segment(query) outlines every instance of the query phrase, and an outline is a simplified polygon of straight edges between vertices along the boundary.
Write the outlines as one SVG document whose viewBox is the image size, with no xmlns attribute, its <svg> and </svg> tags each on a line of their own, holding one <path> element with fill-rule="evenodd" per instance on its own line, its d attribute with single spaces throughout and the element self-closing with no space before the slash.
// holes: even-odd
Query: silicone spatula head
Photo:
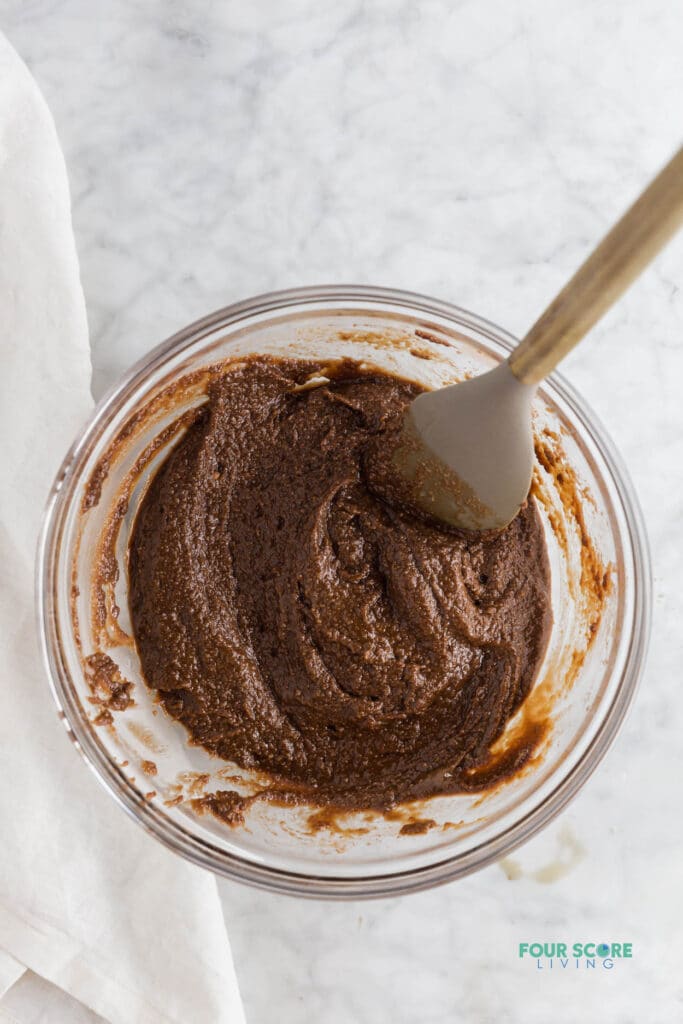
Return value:
<svg viewBox="0 0 683 1024">
<path fill-rule="evenodd" d="M 460 529 L 484 531 L 501 529 L 514 518 L 529 494 L 534 462 L 531 403 L 536 387 L 519 382 L 505 362 L 495 369 L 471 380 L 418 396 L 412 403 L 405 418 L 402 437 L 394 452 L 394 463 L 406 486 L 407 504 L 416 505 L 430 517 Z"/>
</svg>

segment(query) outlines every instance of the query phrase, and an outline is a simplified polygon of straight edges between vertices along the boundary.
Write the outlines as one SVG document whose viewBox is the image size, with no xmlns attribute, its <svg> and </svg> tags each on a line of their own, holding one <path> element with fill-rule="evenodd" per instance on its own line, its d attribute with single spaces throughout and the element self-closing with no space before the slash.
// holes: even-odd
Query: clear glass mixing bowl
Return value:
<svg viewBox="0 0 683 1024">
<path fill-rule="evenodd" d="M 115 714 L 113 725 L 98 725 L 83 658 L 99 646 L 89 615 L 96 549 L 112 508 L 142 451 L 185 409 L 201 401 L 201 375 L 170 402 L 163 394 L 170 382 L 222 360 L 260 352 L 325 362 L 346 355 L 434 387 L 486 369 L 505 356 L 516 340 L 498 327 L 462 309 L 415 294 L 366 287 L 342 286 L 300 289 L 261 296 L 223 309 L 193 324 L 156 348 L 104 397 L 63 462 L 49 498 L 39 549 L 37 590 L 40 637 L 54 697 L 70 737 L 112 797 L 152 835 L 189 860 L 224 876 L 281 892 L 340 898 L 402 894 L 463 876 L 509 853 L 549 822 L 578 791 L 600 761 L 618 731 L 636 688 L 649 636 L 650 574 L 645 532 L 633 488 L 615 450 L 595 416 L 557 374 L 545 382 L 536 402 L 536 430 L 562 439 L 563 457 L 580 485 L 585 530 L 613 577 L 601 619 L 587 653 L 582 653 L 581 530 L 544 479 L 548 501 L 541 504 L 552 569 L 554 626 L 537 686 L 551 710 L 552 728 L 544 747 L 523 772 L 488 793 L 434 798 L 419 812 L 436 823 L 424 834 L 400 835 L 400 821 L 369 815 L 354 815 L 331 830 L 310 831 L 305 810 L 255 802 L 244 827 L 232 828 L 194 809 L 191 800 L 202 793 L 250 782 L 250 776 L 187 744 L 184 729 L 162 712 L 141 680 L 137 653 L 124 637 L 128 624 L 125 560 L 126 541 L 146 476 L 159 463 L 153 460 L 131 493 L 115 553 L 122 569 L 115 593 L 107 597 L 120 608 L 118 627 L 107 641 L 108 653 L 134 687 L 135 705 Z M 87 483 L 114 441 L 126 436 L 103 476 L 100 502 L 84 511 Z"/>
</svg>

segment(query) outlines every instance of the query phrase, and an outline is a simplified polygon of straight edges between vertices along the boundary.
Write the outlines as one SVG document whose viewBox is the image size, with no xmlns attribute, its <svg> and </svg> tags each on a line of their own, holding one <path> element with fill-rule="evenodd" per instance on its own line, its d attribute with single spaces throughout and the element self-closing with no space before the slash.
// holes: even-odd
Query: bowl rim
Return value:
<svg viewBox="0 0 683 1024">
<path fill-rule="evenodd" d="M 620 455 L 597 417 L 561 375 L 554 372 L 547 380 L 595 444 L 610 473 L 623 517 L 634 566 L 632 628 L 618 683 L 604 718 L 580 758 L 546 795 L 541 803 L 495 836 L 460 854 L 444 857 L 433 864 L 379 875 L 365 875 L 353 878 L 286 870 L 240 857 L 196 837 L 122 783 L 121 773 L 96 743 L 80 716 L 68 688 L 68 670 L 60 655 L 55 588 L 60 541 L 73 488 L 78 480 L 79 463 L 95 435 L 102 434 L 128 396 L 158 367 L 208 334 L 261 314 L 301 306 L 358 302 L 404 308 L 412 313 L 443 317 L 461 327 L 468 327 L 511 350 L 518 339 L 490 321 L 456 305 L 405 290 L 346 284 L 303 287 L 265 293 L 228 305 L 184 327 L 136 362 L 100 399 L 61 463 L 48 497 L 39 538 L 35 572 L 36 610 L 39 644 L 52 695 L 68 735 L 100 784 L 135 822 L 170 849 L 214 874 L 282 894 L 335 899 L 385 897 L 419 891 L 472 873 L 504 857 L 541 830 L 567 806 L 600 763 L 615 738 L 632 703 L 644 665 L 650 636 L 652 587 L 649 546 L 642 512 L 632 484 Z"/>
</svg>

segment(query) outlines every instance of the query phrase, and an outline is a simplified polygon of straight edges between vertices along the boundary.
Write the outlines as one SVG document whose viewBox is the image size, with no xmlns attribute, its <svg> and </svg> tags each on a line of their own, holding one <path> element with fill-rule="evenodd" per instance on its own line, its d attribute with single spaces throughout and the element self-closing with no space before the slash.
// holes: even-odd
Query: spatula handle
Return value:
<svg viewBox="0 0 683 1024">
<path fill-rule="evenodd" d="M 646 190 L 611 230 L 542 315 L 509 357 L 510 369 L 520 381 L 530 384 L 537 383 L 553 370 L 559 361 L 575 346 L 636 278 L 683 223 L 683 147 L 652 182 Z"/>
</svg>

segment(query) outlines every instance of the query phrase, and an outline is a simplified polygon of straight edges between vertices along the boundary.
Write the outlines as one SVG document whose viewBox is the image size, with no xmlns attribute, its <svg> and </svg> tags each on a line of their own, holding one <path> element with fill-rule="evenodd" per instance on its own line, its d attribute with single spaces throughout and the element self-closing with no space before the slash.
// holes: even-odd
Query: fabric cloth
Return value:
<svg viewBox="0 0 683 1024">
<path fill-rule="evenodd" d="M 66 1009 L 75 1000 L 115 1024 L 241 1024 L 244 1018 L 214 878 L 171 854 L 126 817 L 86 769 L 57 718 L 37 646 L 34 610 L 34 557 L 43 508 L 58 465 L 91 408 L 88 330 L 72 229 L 67 177 L 53 121 L 29 72 L 0 35 L 0 470 L 0 663 L 2 667 L 0 725 L 0 1019 L 29 1024 L 45 1019 L 67 1024 Z"/>
</svg>

